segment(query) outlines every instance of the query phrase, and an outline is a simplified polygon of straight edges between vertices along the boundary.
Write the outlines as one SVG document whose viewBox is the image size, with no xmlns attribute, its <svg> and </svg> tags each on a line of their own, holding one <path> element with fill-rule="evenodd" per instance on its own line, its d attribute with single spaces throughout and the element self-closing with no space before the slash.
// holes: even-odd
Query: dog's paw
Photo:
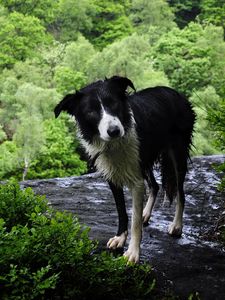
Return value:
<svg viewBox="0 0 225 300">
<path fill-rule="evenodd" d="M 129 247 L 127 251 L 124 254 L 124 256 L 128 259 L 128 263 L 137 263 L 139 262 L 140 254 L 140 250 L 139 248 Z"/>
<path fill-rule="evenodd" d="M 177 224 L 173 222 L 169 227 L 168 230 L 169 235 L 176 237 L 180 237 L 182 234 L 182 225 L 178 224 Z"/>
<path fill-rule="evenodd" d="M 108 244 L 107 242 L 107 246 L 109 249 L 113 249 L 120 248 L 124 247 L 127 237 L 127 232 L 123 232 L 120 236 L 115 236 L 109 239 Z"/>
</svg>

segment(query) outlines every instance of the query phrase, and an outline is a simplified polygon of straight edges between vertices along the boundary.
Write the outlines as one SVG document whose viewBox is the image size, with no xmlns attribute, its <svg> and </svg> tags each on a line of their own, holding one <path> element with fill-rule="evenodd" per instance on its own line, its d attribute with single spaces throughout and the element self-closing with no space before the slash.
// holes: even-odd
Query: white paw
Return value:
<svg viewBox="0 0 225 300">
<path fill-rule="evenodd" d="M 123 232 L 120 236 L 115 236 L 112 238 L 110 238 L 107 244 L 107 247 L 111 249 L 115 249 L 118 248 L 123 247 L 126 241 L 127 237 L 127 232 Z"/>
<path fill-rule="evenodd" d="M 139 261 L 140 255 L 140 251 L 139 247 L 129 247 L 127 251 L 124 254 L 124 255 L 128 260 L 128 262 L 134 263 L 138 263 Z"/>
<path fill-rule="evenodd" d="M 170 224 L 168 231 L 168 233 L 172 236 L 180 237 L 182 233 L 182 225 L 177 223 L 172 222 L 174 223 Z"/>
</svg>

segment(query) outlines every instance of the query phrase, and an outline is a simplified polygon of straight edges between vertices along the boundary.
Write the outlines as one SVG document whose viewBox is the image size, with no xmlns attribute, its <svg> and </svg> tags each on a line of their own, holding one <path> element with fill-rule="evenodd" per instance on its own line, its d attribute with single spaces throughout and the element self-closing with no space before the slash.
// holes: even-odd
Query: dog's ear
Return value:
<svg viewBox="0 0 225 300">
<path fill-rule="evenodd" d="M 125 92 L 128 87 L 128 86 L 132 88 L 135 92 L 136 90 L 131 80 L 125 77 L 115 76 L 114 76 L 109 79 L 108 80 L 109 85 L 110 85 L 118 89 L 119 91 L 124 92 Z"/>
<path fill-rule="evenodd" d="M 77 102 L 82 98 L 83 94 L 81 92 L 77 92 L 74 94 L 70 94 L 66 95 L 60 103 L 56 106 L 54 110 L 55 116 L 56 118 L 60 115 L 61 111 L 65 111 L 71 115 L 74 115 L 75 109 L 77 105 Z"/>
</svg>

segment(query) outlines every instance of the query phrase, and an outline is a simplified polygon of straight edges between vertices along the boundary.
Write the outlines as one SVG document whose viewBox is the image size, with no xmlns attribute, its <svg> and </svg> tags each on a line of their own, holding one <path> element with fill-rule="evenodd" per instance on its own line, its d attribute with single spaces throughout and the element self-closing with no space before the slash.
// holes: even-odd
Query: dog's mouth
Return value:
<svg viewBox="0 0 225 300">
<path fill-rule="evenodd" d="M 100 139 L 105 142 L 109 142 L 118 140 L 122 138 L 123 138 L 124 134 L 123 135 L 119 134 L 121 135 L 110 137 L 111 136 L 105 137 L 107 136 L 103 137 L 100 136 Z"/>
</svg>

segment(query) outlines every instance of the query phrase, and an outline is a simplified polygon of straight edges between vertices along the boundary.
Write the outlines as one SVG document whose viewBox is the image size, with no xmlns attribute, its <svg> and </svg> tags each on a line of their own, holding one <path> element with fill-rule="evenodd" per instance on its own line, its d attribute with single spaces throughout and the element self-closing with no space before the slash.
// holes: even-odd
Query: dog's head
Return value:
<svg viewBox="0 0 225 300">
<path fill-rule="evenodd" d="M 65 111 L 71 115 L 75 116 L 77 122 L 82 135 L 86 140 L 91 141 L 97 136 L 102 140 L 107 141 L 124 136 L 130 125 L 131 121 L 131 117 L 129 105 L 127 101 L 127 95 L 126 90 L 129 86 L 135 90 L 133 83 L 128 78 L 116 76 L 114 76 L 109 79 L 105 79 L 104 81 L 98 81 L 91 84 L 73 94 L 66 95 L 62 101 L 54 108 L 55 116 L 58 117 L 61 111 Z"/>
</svg>

